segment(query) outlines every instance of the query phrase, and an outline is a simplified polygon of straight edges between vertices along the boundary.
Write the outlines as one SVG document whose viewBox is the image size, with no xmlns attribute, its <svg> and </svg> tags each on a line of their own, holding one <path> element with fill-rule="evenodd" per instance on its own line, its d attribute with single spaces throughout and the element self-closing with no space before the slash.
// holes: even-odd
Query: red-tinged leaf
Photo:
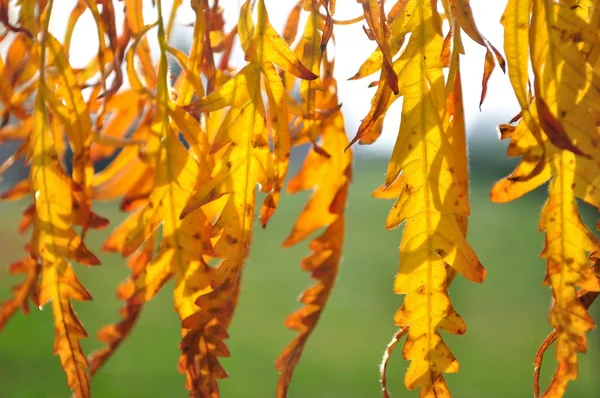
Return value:
<svg viewBox="0 0 600 398">
<path fill-rule="evenodd" d="M 33 224 L 35 216 L 35 204 L 30 204 L 23 212 L 22 211 L 23 217 L 20 222 L 18 228 L 18 232 L 22 234 L 26 232 L 27 229 Z"/>
<path fill-rule="evenodd" d="M 482 46 L 486 48 L 486 53 L 484 67 L 484 73 L 482 83 L 482 89 L 480 103 L 480 108 L 484 101 L 487 94 L 487 88 L 489 79 L 495 68 L 497 61 L 504 73 L 505 69 L 505 61 L 503 57 L 497 49 L 479 32 L 474 19 L 470 5 L 470 0 L 451 0 L 450 3 L 452 14 L 460 28 L 465 31 L 470 38 Z"/>
<path fill-rule="evenodd" d="M 371 101 L 371 107 L 367 116 L 363 119 L 355 136 L 350 142 L 348 146 L 349 147 L 358 141 L 361 143 L 372 143 L 374 142 L 373 138 L 377 135 L 376 131 L 371 134 L 371 129 L 377 129 L 378 122 L 385 114 L 387 110 L 397 97 L 393 93 L 389 86 L 384 84 L 380 84 L 377 86 L 377 90 Z M 387 73 L 383 68 L 381 72 L 380 82 L 384 80 Z M 363 137 L 367 137 L 365 141 L 363 141 Z"/>
<path fill-rule="evenodd" d="M 286 397 L 293 373 L 306 343 L 316 326 L 332 290 L 337 276 L 345 233 L 345 220 L 344 216 L 348 187 L 351 177 L 352 155 L 344 150 L 348 142 L 341 113 L 338 111 L 320 120 L 304 120 L 306 133 L 314 144 L 307 156 L 298 174 L 289 182 L 288 191 L 313 190 L 313 194 L 295 224 L 291 233 L 285 241 L 283 246 L 292 246 L 324 226 L 325 231 L 310 243 L 311 254 L 302 261 L 301 268 L 309 273 L 317 282 L 303 292 L 300 300 L 305 306 L 288 316 L 285 322 L 286 327 L 296 330 L 299 334 L 282 352 L 276 362 L 276 367 L 280 373 L 276 395 L 281 398 Z M 337 82 L 332 78 L 333 64 L 319 55 L 312 67 L 317 70 L 322 62 L 326 78 L 316 82 L 322 89 L 300 91 L 307 107 L 302 116 L 310 117 L 317 107 L 325 109 L 334 107 L 337 102 Z M 315 6 L 310 12 L 303 40 L 309 43 L 319 42 L 319 38 L 317 21 L 318 7 Z M 314 56 L 315 48 L 301 42 L 298 49 L 304 49 L 303 55 Z"/>
<path fill-rule="evenodd" d="M 93 198 L 97 200 L 106 200 L 115 199 L 133 191 L 135 186 L 135 194 L 138 195 L 142 192 L 141 186 L 153 176 L 153 171 L 138 158 L 138 148 L 130 146 L 123 149 L 113 160 L 109 165 L 100 172 L 95 174 L 93 178 Z"/>
<path fill-rule="evenodd" d="M 230 300 L 223 305 L 218 312 L 209 312 L 202 308 L 195 307 L 192 314 L 182 320 L 182 338 L 180 346 L 181 354 L 179 358 L 179 370 L 186 375 L 186 387 L 190 392 L 191 397 L 219 397 L 219 391 L 217 381 L 228 376 L 225 370 L 218 361 L 218 357 L 229 357 L 229 351 L 223 342 L 228 336 L 227 329 L 231 321 L 239 295 L 239 283 L 231 286 L 234 290 L 228 293 Z M 210 273 L 200 272 L 188 279 L 193 282 L 192 287 L 196 287 L 194 295 L 198 293 L 202 294 L 201 286 L 208 287 Z M 187 305 L 194 303 L 186 300 L 182 300 L 178 309 L 181 317 L 185 314 Z M 190 296 L 188 294 L 184 294 L 180 297 Z M 195 285 L 198 281 L 201 285 Z"/>
<path fill-rule="evenodd" d="M 298 31 L 298 27 L 300 19 L 300 15 L 305 1 L 303 0 L 299 0 L 290 13 L 287 20 L 283 33 L 283 38 L 289 46 L 293 43 L 296 38 Z"/>
<path fill-rule="evenodd" d="M 93 162 L 110 157 L 114 153 L 117 148 L 116 144 L 125 142 L 123 140 L 143 111 L 143 102 L 138 93 L 133 90 L 126 90 L 112 96 L 105 106 L 105 115 L 101 132 L 101 135 L 96 136 L 90 150 L 90 157 Z M 134 132 L 132 139 L 137 135 Z"/>
<path fill-rule="evenodd" d="M 121 320 L 116 323 L 104 326 L 98 333 L 98 339 L 108 345 L 97 351 L 89 355 L 90 371 L 90 375 L 94 375 L 117 350 L 132 331 L 141 313 L 143 306 L 126 302 L 120 311 Z M 127 262 L 134 278 L 139 276 L 154 256 L 154 244 L 156 240 L 156 235 L 148 240 L 133 254 L 129 257 Z"/>
<path fill-rule="evenodd" d="M 28 180 L 23 180 L 18 182 L 10 188 L 0 194 L 0 198 L 4 200 L 17 200 L 31 194 L 30 183 Z"/>
<path fill-rule="evenodd" d="M 105 326 L 98 332 L 98 340 L 99 340 L 109 345 L 93 353 L 89 357 L 90 371 L 90 375 L 93 376 L 115 352 L 134 327 L 143 307 L 139 305 L 134 305 L 127 303 L 121 311 L 122 320 L 118 323 Z"/>
<path fill-rule="evenodd" d="M 29 314 L 28 301 L 31 298 L 35 305 L 39 305 L 37 302 L 37 295 L 35 290 L 37 286 L 38 278 L 40 274 L 40 265 L 30 258 L 27 258 L 10 264 L 9 271 L 12 274 L 25 274 L 26 278 L 19 284 L 12 288 L 13 297 L 6 301 L 0 304 L 0 332 L 2 330 L 11 316 L 21 307 L 24 314 Z"/>
<path fill-rule="evenodd" d="M 32 39 L 33 33 L 24 27 L 20 26 L 14 26 L 9 20 L 9 0 L 0 0 L 0 22 L 6 27 L 12 31 L 18 33 L 20 32 L 25 34 Z"/>
<path fill-rule="evenodd" d="M 571 142 L 560 120 L 553 115 L 545 101 L 539 96 L 535 98 L 538 114 L 538 118 L 541 128 L 547 136 L 551 143 L 560 148 L 568 150 L 578 155 L 584 156 L 591 159 L 591 156 L 582 151 L 582 150 Z"/>
<path fill-rule="evenodd" d="M 383 56 L 383 67 L 386 71 L 385 80 L 394 94 L 398 95 L 398 78 L 392 66 L 392 57 L 390 45 L 390 37 L 391 33 L 386 20 L 386 16 L 383 9 L 383 1 L 373 0 L 359 0 L 363 8 L 363 12 L 367 23 L 373 36 L 369 39 L 376 41 Z"/>
</svg>

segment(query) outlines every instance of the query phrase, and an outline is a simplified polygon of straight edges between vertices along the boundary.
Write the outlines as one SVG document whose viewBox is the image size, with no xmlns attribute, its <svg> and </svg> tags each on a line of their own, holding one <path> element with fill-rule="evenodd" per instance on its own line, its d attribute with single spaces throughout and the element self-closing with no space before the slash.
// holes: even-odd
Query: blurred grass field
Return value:
<svg viewBox="0 0 600 398">
<path fill-rule="evenodd" d="M 536 230 L 546 187 L 511 204 L 500 205 L 489 202 L 489 190 L 494 182 L 511 169 L 490 168 L 475 159 L 471 169 L 472 212 L 468 238 L 487 270 L 487 279 L 481 286 L 468 282 L 458 276 L 450 291 L 454 306 L 467 322 L 468 330 L 464 336 L 443 336 L 462 366 L 459 373 L 446 378 L 456 398 L 479 398 L 532 397 L 533 358 L 539 344 L 551 330 L 548 321 L 550 290 L 541 285 L 546 266 L 539 257 L 544 237 Z M 297 367 L 290 392 L 290 398 L 379 397 L 379 364 L 383 350 L 396 329 L 391 319 L 403 300 L 392 293 L 393 278 L 397 270 L 400 230 L 384 231 L 385 218 L 393 202 L 374 199 L 369 193 L 383 181 L 386 161 L 358 158 L 347 211 L 347 238 L 340 275 L 329 304 Z M 307 275 L 299 269 L 299 261 L 307 252 L 307 242 L 290 249 L 281 249 L 281 244 L 309 194 L 286 196 L 267 229 L 255 228 L 254 242 L 245 270 L 241 296 L 227 343 L 233 356 L 221 361 L 231 377 L 219 383 L 224 398 L 261 398 L 274 396 L 277 375 L 273 361 L 294 335 L 281 324 L 285 317 L 300 305 L 296 301 L 300 292 L 311 283 Z M 141 319 L 129 339 L 92 381 L 92 391 L 95 398 L 185 397 L 184 377 L 176 371 L 180 333 L 178 319 L 172 308 L 171 282 L 145 307 Z M 0 335 L 0 398 L 68 397 L 66 381 L 57 357 L 52 355 L 53 331 L 50 306 L 42 311 L 33 308 L 29 317 L 18 313 Z M 120 256 L 103 253 L 101 267 L 90 269 L 75 264 L 75 270 L 94 298 L 93 302 L 75 303 L 75 309 L 91 337 L 82 342 L 87 354 L 101 346 L 94 336 L 101 326 L 117 319 L 119 305 L 114 289 L 128 274 Z M 589 335 L 589 354 L 581 356 L 579 380 L 570 384 L 567 397 L 592 398 L 600 396 L 600 339 L 597 330 Z M 25 238 L 16 234 L 16 224 L 25 202 L 2 202 L 0 206 L 0 263 L 5 265 L 22 256 Z M 402 384 L 407 365 L 398 346 L 389 366 L 390 386 L 393 397 L 417 397 L 417 391 L 407 392 Z M 94 208 L 116 225 L 122 218 L 115 203 L 104 203 Z M 107 234 L 107 230 L 89 233 L 88 246 L 96 253 Z M 10 288 L 18 279 L 1 274 L 0 279 L 0 300 L 8 297 Z M 554 370 L 553 351 L 547 355 L 542 378 L 545 386 Z M 583 215 L 589 226 L 598 216 L 587 207 Z M 591 309 L 598 321 L 600 305 Z"/>
</svg>

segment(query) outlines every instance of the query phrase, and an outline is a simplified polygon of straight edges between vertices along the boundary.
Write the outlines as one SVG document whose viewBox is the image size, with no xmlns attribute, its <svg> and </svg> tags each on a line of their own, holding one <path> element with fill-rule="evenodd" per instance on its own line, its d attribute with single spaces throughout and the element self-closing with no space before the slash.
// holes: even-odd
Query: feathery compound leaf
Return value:
<svg viewBox="0 0 600 398">
<path fill-rule="evenodd" d="M 534 382 L 533 380 L 534 398 L 540 398 L 540 388 L 539 381 L 544 354 L 557 339 L 557 331 L 554 330 L 545 338 L 536 354 L 534 362 Z M 578 298 L 584 308 L 587 309 L 591 306 L 598 296 L 599 292 L 590 292 L 582 289 L 578 291 Z M 595 268 L 599 270 L 598 266 L 600 263 L 596 262 Z M 553 388 L 551 384 L 549 391 L 552 391 Z M 561 382 L 556 379 L 555 378 L 556 382 Z M 597 271 L 597 275 L 600 275 Z"/>
<path fill-rule="evenodd" d="M 206 169 L 199 166 L 175 135 L 170 122 L 166 115 L 166 109 L 162 108 L 157 114 L 153 127 L 154 137 L 150 138 L 159 149 L 156 153 L 156 174 L 153 188 L 144 209 L 140 212 L 134 229 L 130 230 L 125 238 L 126 251 L 137 250 L 136 244 L 147 240 L 158 226 L 164 221 L 162 242 L 157 256 L 135 280 L 123 286 L 120 291 L 126 298 L 136 304 L 140 304 L 151 299 L 168 279 L 178 272 L 184 272 L 187 262 L 201 258 L 201 253 L 210 252 L 210 243 L 206 234 L 202 239 L 193 239 L 195 228 L 190 231 L 190 227 L 198 228 L 205 224 L 202 214 L 186 223 L 179 221 L 179 213 L 184 207 L 198 180 L 202 180 L 201 171 Z M 159 95 L 162 94 L 163 83 L 159 83 Z M 197 243 L 201 244 L 192 250 L 191 246 Z M 137 242 L 129 246 L 129 242 Z M 154 145 L 150 141 L 149 146 Z"/>
<path fill-rule="evenodd" d="M 567 381 L 574 379 L 577 374 L 577 352 L 586 352 L 587 340 L 584 333 L 594 327 L 594 323 L 577 298 L 577 287 L 592 291 L 599 291 L 600 284 L 587 262 L 587 253 L 599 249 L 599 242 L 595 235 L 585 227 L 579 216 L 576 198 L 580 198 L 596 207 L 600 207 L 599 184 L 597 177 L 600 173 L 597 160 L 590 159 L 556 147 L 546 138 L 546 153 L 542 153 L 524 119 L 515 128 L 510 126 L 504 128 L 511 129 L 509 156 L 524 156 L 512 175 L 494 185 L 491 194 L 492 201 L 501 203 L 513 200 L 536 188 L 552 178 L 549 191 L 549 198 L 543 209 L 540 222 L 540 230 L 546 232 L 546 243 L 542 256 L 548 260 L 548 269 L 545 282 L 552 287 L 554 300 L 550 318 L 552 324 L 558 333 L 556 358 L 560 363 L 551 388 L 546 396 L 563 396 Z M 526 180 L 520 180 L 516 177 L 529 174 L 540 161 L 541 156 L 544 165 L 542 170 L 533 178 Z M 599 159 L 600 152 L 592 151 L 594 159 Z M 536 109 L 532 106 L 532 114 L 536 118 Z M 591 144 L 585 148 L 594 148 Z"/>
<path fill-rule="evenodd" d="M 497 65 L 504 71 L 504 56 L 481 34 L 469 0 L 357 0 L 363 11 L 357 18 L 334 20 L 336 0 L 296 0 L 281 35 L 270 23 L 264 0 L 229 1 L 193 0 L 187 2 L 172 0 L 168 11 L 161 0 L 79 0 L 67 11 L 63 38 L 48 32 L 53 0 L 0 0 L 0 143 L 14 146 L 0 165 L 0 178 L 13 166 L 29 166 L 29 176 L 0 193 L 0 199 L 17 200 L 30 195 L 35 199 L 23 209 L 18 232 L 32 231 L 25 258 L 10 264 L 8 273 L 24 275 L 9 299 L 0 304 L 0 331 L 20 307 L 27 314 L 29 300 L 39 307 L 51 302 L 55 329 L 55 349 L 76 398 L 90 397 L 88 363 L 79 343 L 86 333 L 71 307 L 71 301 L 92 299 L 78 280 L 70 262 L 92 265 L 100 263 L 83 242 L 89 231 L 106 227 L 109 221 L 91 211 L 95 202 L 118 200 L 127 217 L 111 233 L 101 249 L 121 254 L 130 269 L 130 277 L 116 291 L 123 304 L 117 321 L 102 328 L 97 336 L 106 346 L 89 356 L 89 374 L 94 375 L 130 335 L 145 305 L 172 279 L 174 308 L 180 318 L 181 334 L 178 365 L 190 397 L 219 398 L 219 380 L 228 376 L 219 359 L 231 355 L 225 343 L 241 289 L 241 274 L 250 249 L 255 218 L 265 227 L 277 210 L 288 171 L 292 146 L 310 145 L 300 171 L 289 181 L 288 192 L 313 191 L 283 246 L 293 246 L 319 230 L 300 266 L 316 281 L 300 297 L 303 307 L 289 315 L 284 324 L 298 333 L 275 362 L 279 375 L 276 397 L 287 397 L 294 370 L 331 294 L 339 270 L 345 235 L 345 205 L 352 176 L 352 143 L 371 144 L 381 136 L 385 116 L 392 103 L 402 97 L 401 124 L 383 185 L 373 193 L 378 198 L 396 199 L 386 221 L 386 230 L 404 225 L 393 292 L 405 298 L 393 321 L 399 328 L 384 353 L 380 370 L 383 395 L 389 397 L 386 371 L 391 354 L 405 335 L 402 353 L 410 362 L 404 383 L 410 389 L 418 388 L 420 397 L 451 397 L 443 374 L 457 372 L 460 365 L 442 338 L 442 331 L 463 335 L 467 327 L 450 302 L 449 287 L 458 273 L 475 282 L 482 282 L 486 272 L 466 240 L 470 210 L 468 166 L 460 57 L 465 54 L 461 32 L 486 49 L 480 105 L 486 97 L 488 82 Z M 568 382 L 578 376 L 578 354 L 587 350 L 587 332 L 595 326 L 587 310 L 600 293 L 600 239 L 583 224 L 578 211 L 578 199 L 600 209 L 600 8 L 597 0 L 509 0 L 501 19 L 509 78 L 522 111 L 500 129 L 502 139 L 510 139 L 507 155 L 522 157 L 513 174 L 496 183 L 490 194 L 494 202 L 510 202 L 549 181 L 549 194 L 538 226 L 547 239 L 541 256 L 548 262 L 544 283 L 552 288 L 553 299 L 549 317 L 553 328 L 535 357 L 534 396 L 540 396 L 540 369 L 545 351 L 553 346 L 558 366 L 543 398 L 564 396 Z M 369 111 L 348 143 L 334 70 L 334 25 L 357 25 L 376 46 L 350 81 L 378 74 L 368 87 L 376 87 Z M 75 69 L 71 56 L 83 54 L 73 46 L 75 33 L 87 22 L 98 42 L 91 57 Z M 188 54 L 169 39 L 178 17 L 186 12 L 192 19 Z M 236 70 L 229 60 L 241 48 L 246 64 Z M 238 22 L 226 32 L 224 15 L 239 11 Z M 257 188 L 267 195 L 257 211 Z M 144 21 L 147 15 L 157 15 L 156 21 Z"/>
<path fill-rule="evenodd" d="M 225 305 L 239 280 L 242 268 L 250 245 L 254 214 L 256 185 L 260 184 L 262 190 L 269 193 L 265 201 L 263 224 L 273 213 L 286 172 L 289 159 L 289 134 L 287 116 L 287 100 L 282 82 L 273 64 L 299 77 L 313 79 L 317 77 L 304 66 L 270 25 L 263 0 L 258 2 L 258 17 L 257 26 L 253 27 L 249 0 L 242 7 L 239 26 L 241 42 L 246 48 L 246 59 L 251 62 L 224 84 L 208 96 L 199 100 L 195 105 L 197 112 L 212 112 L 225 107 L 230 107 L 212 144 L 211 153 L 223 152 L 208 180 L 194 195 L 194 199 L 182 213 L 182 217 L 188 216 L 191 212 L 224 196 L 226 201 L 218 219 L 212 229 L 212 234 L 219 235 L 214 247 L 215 256 L 223 259 L 216 272 L 212 286 L 213 291 L 199 297 L 196 304 L 216 313 Z M 263 102 L 260 84 L 264 75 L 273 132 L 274 151 L 270 152 L 265 108 Z"/>
<path fill-rule="evenodd" d="M 382 191 L 391 189 L 400 194 L 388 217 L 386 227 L 391 230 L 406 221 L 400 248 L 400 266 L 394 286 L 395 293 L 405 295 L 404 303 L 395 316 L 395 324 L 407 332 L 407 339 L 403 349 L 403 356 L 411 362 L 404 381 L 408 389 L 420 387 L 420 397 L 451 396 L 442 373 L 458 372 L 459 365 L 440 335 L 439 328 L 455 335 L 466 332 L 466 325 L 450 303 L 448 288 L 456 270 L 471 281 L 482 282 L 486 272 L 465 239 L 466 219 L 469 213 L 466 182 L 466 162 L 457 163 L 455 157 L 464 157 L 464 126 L 457 53 L 449 82 L 451 88 L 450 109 L 452 119 L 448 114 L 441 60 L 443 42 L 440 17 L 429 1 L 412 0 L 405 6 L 410 16 L 404 26 L 411 35 L 407 47 L 396 63 L 400 93 L 404 98 L 400 130 L 390 162 Z"/>
<path fill-rule="evenodd" d="M 522 156 L 522 160 L 511 175 L 495 185 L 491 192 L 492 200 L 498 202 L 511 201 L 536 188 L 550 179 L 549 197 L 542 211 L 539 231 L 546 231 L 546 242 L 542 255 L 548 265 L 545 283 L 551 286 L 554 300 L 550 315 L 550 321 L 556 331 L 556 356 L 558 367 L 545 397 L 563 396 L 568 381 L 577 378 L 577 353 L 588 351 L 585 332 L 594 327 L 594 323 L 578 298 L 578 288 L 597 293 L 600 289 L 600 283 L 588 263 L 587 254 L 599 250 L 600 240 L 581 222 L 576 197 L 600 209 L 599 181 L 600 137 L 593 115 L 598 111 L 600 79 L 578 47 L 598 43 L 597 29 L 577 14 L 577 7 L 569 7 L 570 2 L 554 3 L 535 0 L 533 4 L 530 37 L 531 57 L 534 74 L 535 101 L 523 109 L 523 118 L 516 127 L 509 125 L 500 126 L 506 137 L 510 137 L 509 156 Z M 522 14 L 529 10 L 517 0 L 512 0 L 507 6 L 504 22 L 506 31 L 519 32 L 518 22 L 529 17 Z M 523 103 L 524 63 L 519 63 L 517 57 L 509 57 L 509 68 L 516 67 L 520 84 L 513 83 L 518 96 Z M 512 42 L 511 46 L 519 45 L 521 59 L 525 56 L 526 36 L 520 33 L 519 39 Z"/>
<path fill-rule="evenodd" d="M 120 311 L 121 320 L 116 323 L 104 326 L 98 333 L 98 339 L 109 345 L 89 355 L 90 373 L 93 376 L 113 354 L 133 329 L 142 309 L 141 305 L 126 303 Z M 147 265 L 152 258 L 154 253 L 154 243 L 157 237 L 153 236 L 147 241 L 132 255 L 128 258 L 128 264 L 132 271 L 132 275 L 138 275 Z"/>
<path fill-rule="evenodd" d="M 311 272 L 311 276 L 319 282 L 307 289 L 300 299 L 306 306 L 292 314 L 284 321 L 287 327 L 297 330 L 299 334 L 278 358 L 276 365 L 280 373 L 277 395 L 281 397 L 287 396 L 287 391 L 295 365 L 298 361 L 306 341 L 316 326 L 333 287 L 340 261 L 345 232 L 344 211 L 351 169 L 350 152 L 342 152 L 348 142 L 343 127 L 343 120 L 340 113 L 323 122 L 322 147 L 333 155 L 327 158 L 313 150 L 308 154 L 302 170 L 290 183 L 289 190 L 293 192 L 302 189 L 315 189 L 313 195 L 297 221 L 291 234 L 283 245 L 289 246 L 301 240 L 322 226 L 327 228 L 323 234 L 311 241 L 310 246 L 313 253 L 302 261 L 302 269 Z"/>
<path fill-rule="evenodd" d="M 36 208 L 32 241 L 31 254 L 42 265 L 39 298 L 41 306 L 51 301 L 55 323 L 55 353 L 59 355 L 68 377 L 69 386 L 74 389 L 78 397 L 89 397 L 89 383 L 86 369 L 88 364 L 77 340 L 87 336 L 84 330 L 77 320 L 70 306 L 69 299 L 86 300 L 92 299 L 76 278 L 71 266 L 65 261 L 65 257 L 91 266 L 100 263 L 85 247 L 71 226 L 74 214 L 71 207 L 71 191 L 69 182 L 56 158 L 51 138 L 47 133 L 46 114 L 43 96 L 43 89 L 38 89 L 31 146 L 31 184 L 36 202 Z"/>
<path fill-rule="evenodd" d="M 87 265 L 99 264 L 98 259 L 88 250 L 72 228 L 76 218 L 76 210 L 72 207 L 73 199 L 70 179 L 65 175 L 57 156 L 52 137 L 49 133 L 45 97 L 47 90 L 45 76 L 46 46 L 48 38 L 48 22 L 52 6 L 50 1 L 41 19 L 45 20 L 41 43 L 40 84 L 36 95 L 29 155 L 31 160 L 30 182 L 36 207 L 34 221 L 31 248 L 31 255 L 41 266 L 41 280 L 39 290 L 39 303 L 41 307 L 51 301 L 55 325 L 55 335 L 54 352 L 59 356 L 66 373 L 69 387 L 73 389 L 78 398 L 90 397 L 87 361 L 78 341 L 88 335 L 77 319 L 70 304 L 71 298 L 82 301 L 92 299 L 89 294 L 77 279 L 70 264 L 65 259 L 71 259 Z"/>
<path fill-rule="evenodd" d="M 78 202 L 83 205 L 82 212 L 88 219 L 91 202 L 91 187 L 94 170 L 90 157 L 90 149 L 92 137 L 92 127 L 88 108 L 78 87 L 77 78 L 71 68 L 60 43 L 52 36 L 48 35 L 48 47 L 52 56 L 53 62 L 59 72 L 59 82 L 56 92 L 57 100 L 62 100 L 66 107 L 68 122 L 64 127 L 70 141 L 73 152 L 72 165 L 73 169 L 72 174 L 73 180 L 79 189 L 75 192 Z M 87 221 L 84 222 L 84 231 L 87 227 Z"/>
<path fill-rule="evenodd" d="M 167 281 L 175 277 L 176 281 L 174 296 L 175 307 L 183 321 L 197 311 L 194 302 L 198 294 L 209 287 L 211 272 L 203 257 L 212 253 L 209 219 L 202 210 L 182 220 L 178 217 L 192 194 L 205 181 L 212 166 L 207 157 L 208 146 L 197 122 L 186 116 L 181 107 L 187 104 L 193 95 L 194 86 L 198 86 L 198 76 L 190 76 L 181 82 L 176 103 L 172 101 L 168 78 L 167 51 L 174 52 L 190 73 L 186 57 L 167 47 L 161 12 L 159 13 L 158 38 L 161 48 L 156 99 L 156 107 L 151 125 L 151 132 L 144 155 L 145 161 L 155 169 L 153 184 L 144 207 L 126 220 L 105 244 L 106 249 L 119 250 L 125 256 L 138 250 L 131 278 L 119 287 L 118 295 L 127 302 L 122 311 L 123 320 L 117 324 L 106 327 L 100 334 L 101 339 L 109 343 L 109 347 L 95 354 L 92 360 L 95 369 L 103 363 L 129 333 L 144 303 L 153 298 Z M 197 387 L 199 375 L 190 381 L 192 363 L 180 367 L 188 376 L 188 385 L 193 396 L 200 396 L 207 391 Z M 186 324 L 183 329 L 191 329 L 198 338 L 190 341 L 198 345 L 209 331 L 204 330 L 205 323 L 199 326 Z M 162 238 L 157 255 L 152 257 L 153 243 L 157 229 L 162 224 Z M 183 145 L 177 137 L 178 129 L 191 141 L 191 147 L 197 152 L 195 157 Z M 225 372 L 217 371 L 217 375 L 210 373 L 206 380 L 202 374 L 202 384 L 211 385 Z M 219 353 L 201 353 L 200 359 L 217 360 L 209 355 L 222 356 L 224 349 Z M 223 333 L 218 333 L 209 338 L 222 345 Z M 185 337 L 190 331 L 183 331 Z M 217 363 L 210 366 L 221 367 Z"/>
<path fill-rule="evenodd" d="M 333 62 L 328 62 L 320 51 L 321 33 L 325 28 L 318 11 L 318 6 L 314 6 L 310 11 L 303 38 L 299 43 L 297 53 L 301 54 L 303 62 L 313 65 L 313 72 L 317 72 L 323 61 L 323 78 L 302 87 L 305 82 L 301 82 L 301 98 L 306 110 L 303 114 L 302 129 L 296 137 L 298 143 L 303 143 L 301 137 L 313 141 L 313 147 L 309 152 L 299 172 L 289 183 L 287 191 L 294 193 L 303 190 L 313 190 L 313 194 L 295 224 L 292 231 L 284 243 L 286 247 L 296 244 L 322 227 L 327 228 L 321 235 L 311 241 L 310 246 L 313 253 L 302 261 L 302 269 L 310 272 L 317 283 L 305 290 L 300 299 L 306 306 L 289 315 L 284 324 L 300 333 L 285 349 L 276 361 L 276 366 L 280 373 L 276 395 L 286 398 L 294 369 L 299 360 L 307 340 L 316 326 L 331 292 L 338 272 L 345 232 L 345 218 L 344 213 L 348 188 L 350 182 L 352 157 L 350 152 L 344 150 L 348 143 L 340 110 L 321 120 L 314 120 L 315 108 L 328 109 L 335 109 L 338 103 L 337 92 L 337 83 L 333 77 Z"/>
<path fill-rule="evenodd" d="M 219 395 L 218 380 L 228 376 L 217 358 L 229 356 L 229 351 L 223 340 L 228 337 L 227 330 L 235 309 L 239 292 L 239 284 L 232 285 L 233 291 L 225 292 L 231 299 L 216 312 L 211 312 L 202 307 L 198 308 L 196 301 L 199 296 L 210 290 L 214 269 L 207 266 L 204 260 L 209 261 L 208 255 L 214 255 L 210 241 L 211 225 L 208 221 L 216 220 L 222 201 L 216 201 L 182 220 L 182 226 L 191 231 L 195 228 L 194 238 L 205 239 L 202 261 L 189 261 L 185 272 L 177 275 L 174 297 L 175 307 L 182 321 L 182 339 L 180 345 L 179 370 L 186 375 L 186 385 L 192 397 L 211 397 Z M 205 1 L 195 5 L 197 25 L 195 29 L 195 37 L 189 59 L 180 61 L 184 67 L 185 73 L 180 85 L 176 105 L 181 106 L 188 105 L 193 96 L 195 88 L 197 96 L 203 96 L 204 90 L 200 83 L 195 81 L 196 75 L 192 68 L 196 57 L 206 56 L 202 70 L 207 77 L 209 88 L 220 83 L 215 71 L 212 57 L 207 57 L 208 45 L 207 38 L 209 31 L 208 21 L 215 17 Z M 209 154 L 208 133 L 198 131 L 200 135 L 190 132 L 184 134 L 197 158 L 201 158 L 208 173 L 213 168 L 213 159 L 219 157 Z M 220 120 L 218 111 L 209 115 L 212 120 L 208 121 L 206 115 L 200 116 L 208 130 Z M 189 121 L 183 120 L 178 112 L 173 112 L 173 118 L 185 131 L 189 126 Z M 198 184 L 195 189 L 207 180 L 208 174 L 198 176 Z M 204 214 L 205 220 L 199 219 Z M 188 195 L 186 200 L 192 197 Z"/>
</svg>

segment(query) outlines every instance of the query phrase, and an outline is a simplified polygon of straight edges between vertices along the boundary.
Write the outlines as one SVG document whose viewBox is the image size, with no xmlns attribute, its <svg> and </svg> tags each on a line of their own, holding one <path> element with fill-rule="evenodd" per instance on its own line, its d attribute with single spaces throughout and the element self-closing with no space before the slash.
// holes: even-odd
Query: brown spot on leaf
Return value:
<svg viewBox="0 0 600 398">
<path fill-rule="evenodd" d="M 225 240 L 229 243 L 229 244 L 234 245 L 238 243 L 238 239 L 232 236 L 227 234 L 228 235 L 224 235 Z"/>
</svg>

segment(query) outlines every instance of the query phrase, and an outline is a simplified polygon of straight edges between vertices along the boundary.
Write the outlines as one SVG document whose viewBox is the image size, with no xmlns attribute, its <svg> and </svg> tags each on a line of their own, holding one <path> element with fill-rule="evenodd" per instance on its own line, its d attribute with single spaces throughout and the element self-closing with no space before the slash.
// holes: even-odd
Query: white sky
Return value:
<svg viewBox="0 0 600 398">
<path fill-rule="evenodd" d="M 377 74 L 358 81 L 347 81 L 349 77 L 355 74 L 362 63 L 375 48 L 376 44 L 368 39 L 362 29 L 363 22 L 352 25 L 334 27 L 334 34 L 336 38 L 336 67 L 335 74 L 338 81 L 343 112 L 349 137 L 354 135 L 361 120 L 367 114 L 375 88 L 368 88 L 368 83 L 379 78 Z M 468 134 L 479 134 L 472 129 L 483 118 L 494 124 L 505 122 L 517 113 L 519 109 L 507 75 L 503 74 L 498 67 L 489 82 L 487 98 L 480 113 L 478 106 L 481 90 L 481 82 L 485 49 L 463 34 L 466 55 L 462 57 L 463 88 Z M 499 22 L 507 0 L 471 0 L 472 9 L 480 31 L 489 40 L 503 53 L 503 28 Z M 87 11 L 79 21 L 72 39 L 71 62 L 74 67 L 81 67 L 96 54 L 98 44 L 95 27 L 91 14 Z M 387 114 L 382 135 L 376 144 L 369 146 L 370 150 L 386 153 L 391 153 L 398 129 L 400 117 L 400 101 L 396 101 Z M 289 12 L 297 0 L 265 0 L 271 22 L 277 31 L 281 32 Z M 62 0 L 57 2 L 53 10 L 50 30 L 59 38 L 63 37 L 68 16 L 77 0 Z M 178 23 L 174 32 L 174 40 L 190 40 L 192 28 L 183 26 L 193 21 L 193 14 L 189 6 L 189 0 L 185 0 L 178 13 Z M 338 0 L 335 18 L 340 20 L 349 19 L 360 15 L 362 8 L 355 0 Z M 237 20 L 239 6 L 242 0 L 221 0 L 220 4 L 224 7 L 227 31 Z M 146 23 L 154 21 L 156 17 L 149 0 L 144 0 L 146 5 L 144 15 Z M 236 51 L 232 59 L 234 65 L 243 65 L 243 53 Z M 117 18 L 122 18 L 122 3 L 116 2 Z M 173 0 L 163 0 L 163 7 L 168 10 Z M 393 4 L 394 0 L 388 0 L 386 9 Z M 117 25 L 121 26 L 122 20 L 117 21 Z"/>
</svg>

